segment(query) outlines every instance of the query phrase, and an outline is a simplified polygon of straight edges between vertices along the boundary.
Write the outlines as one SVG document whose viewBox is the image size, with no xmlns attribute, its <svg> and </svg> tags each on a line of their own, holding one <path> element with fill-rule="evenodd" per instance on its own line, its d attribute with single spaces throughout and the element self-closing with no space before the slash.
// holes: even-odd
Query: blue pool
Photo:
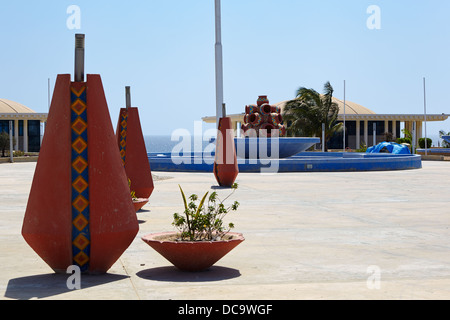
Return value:
<svg viewBox="0 0 450 320">
<path fill-rule="evenodd" d="M 281 173 L 296 172 L 341 172 L 374 171 L 405 170 L 422 168 L 422 161 L 420 155 L 395 155 L 387 153 L 372 154 L 364 153 L 339 153 L 331 152 L 327 153 L 317 152 L 301 152 L 294 156 L 283 159 L 263 159 L 259 160 L 255 159 L 244 159 L 238 158 L 239 169 L 240 173 L 258 173 L 262 172 L 273 173 L 277 172 Z M 149 160 L 152 171 L 171 172 L 213 172 L 214 154 L 197 153 L 189 154 L 182 156 L 177 155 L 172 157 L 171 153 L 149 153 Z"/>
</svg>

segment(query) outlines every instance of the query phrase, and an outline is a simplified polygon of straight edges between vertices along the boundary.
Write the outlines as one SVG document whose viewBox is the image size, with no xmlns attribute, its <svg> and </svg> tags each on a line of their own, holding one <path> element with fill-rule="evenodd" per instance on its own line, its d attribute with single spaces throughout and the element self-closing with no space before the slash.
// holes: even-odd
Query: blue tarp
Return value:
<svg viewBox="0 0 450 320">
<path fill-rule="evenodd" d="M 375 146 L 368 148 L 366 152 L 369 153 L 375 153 L 386 152 L 386 151 L 392 154 L 412 154 L 407 146 L 392 142 L 383 142 Z M 382 149 L 387 148 L 384 150 Z"/>
</svg>

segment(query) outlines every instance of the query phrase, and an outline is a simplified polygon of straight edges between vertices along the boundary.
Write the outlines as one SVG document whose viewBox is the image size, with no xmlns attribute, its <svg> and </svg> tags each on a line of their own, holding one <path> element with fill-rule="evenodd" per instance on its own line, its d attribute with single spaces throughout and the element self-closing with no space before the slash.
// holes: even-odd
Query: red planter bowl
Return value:
<svg viewBox="0 0 450 320">
<path fill-rule="evenodd" d="M 141 198 L 136 199 L 138 200 L 133 200 L 133 204 L 135 208 L 136 212 L 137 212 L 143 208 L 149 201 L 149 199 Z"/>
<path fill-rule="evenodd" d="M 228 240 L 210 242 L 210 241 L 189 242 L 183 241 L 165 240 L 177 235 L 177 232 L 168 232 L 146 235 L 141 239 L 179 269 L 183 271 L 194 272 L 204 271 L 212 266 L 221 259 L 228 253 L 245 240 L 242 234 L 236 233 L 227 233 L 231 238 Z"/>
</svg>

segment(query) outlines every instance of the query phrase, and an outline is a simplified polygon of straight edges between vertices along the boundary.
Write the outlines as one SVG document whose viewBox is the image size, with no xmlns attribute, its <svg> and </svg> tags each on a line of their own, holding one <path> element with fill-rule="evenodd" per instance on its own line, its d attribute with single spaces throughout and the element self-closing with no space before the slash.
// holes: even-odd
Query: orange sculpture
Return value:
<svg viewBox="0 0 450 320">
<path fill-rule="evenodd" d="M 91 274 L 106 273 L 134 240 L 139 228 L 135 210 L 130 195 L 127 178 L 123 167 L 109 113 L 100 75 L 88 75 L 85 83 L 83 73 L 82 80 L 76 75 L 76 82 L 71 82 L 71 75 L 58 75 L 56 82 L 47 124 L 23 222 L 22 235 L 33 250 L 56 272 L 66 273 L 68 267 L 74 265 L 79 267 L 82 272 Z"/>
</svg>

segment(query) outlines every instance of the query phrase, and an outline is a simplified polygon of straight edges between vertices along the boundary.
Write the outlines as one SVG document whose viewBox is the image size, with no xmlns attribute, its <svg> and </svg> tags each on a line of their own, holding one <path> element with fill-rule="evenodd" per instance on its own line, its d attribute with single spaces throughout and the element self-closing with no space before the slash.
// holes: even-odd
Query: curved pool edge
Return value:
<svg viewBox="0 0 450 320">
<path fill-rule="evenodd" d="M 281 159 L 285 159 L 294 156 L 299 153 L 304 152 L 316 144 L 321 142 L 321 138 L 307 137 L 283 137 L 273 138 L 251 137 L 246 137 L 242 138 L 234 138 L 234 142 L 237 156 L 240 159 L 268 159 L 272 154 L 272 150 L 276 150 L 277 156 Z M 215 143 L 216 138 L 211 138 L 209 143 Z M 265 151 L 262 154 L 261 149 Z"/>
<path fill-rule="evenodd" d="M 426 149 L 417 149 L 417 153 L 421 155 L 425 155 L 426 152 L 429 155 L 437 155 L 446 156 L 450 156 L 450 148 L 431 148 L 431 149 L 424 150 Z"/>
<path fill-rule="evenodd" d="M 239 173 L 259 173 L 263 172 L 270 173 L 316 172 L 347 172 L 409 170 L 418 169 L 422 169 L 422 157 L 418 155 L 369 154 L 365 153 L 333 153 L 311 152 L 303 152 L 287 159 L 265 160 L 256 160 L 238 159 Z M 198 172 L 209 173 L 213 172 L 213 165 L 214 159 L 212 154 L 206 157 L 201 154 L 194 154 L 193 156 L 177 157 L 172 162 L 171 153 L 149 153 L 149 160 L 152 171 L 158 172 Z"/>
</svg>

